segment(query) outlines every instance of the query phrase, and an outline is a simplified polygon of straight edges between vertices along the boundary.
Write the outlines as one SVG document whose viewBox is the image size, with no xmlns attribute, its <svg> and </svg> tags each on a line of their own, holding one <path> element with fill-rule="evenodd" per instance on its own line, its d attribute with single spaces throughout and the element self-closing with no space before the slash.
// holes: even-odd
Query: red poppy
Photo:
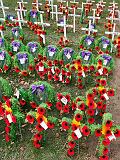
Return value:
<svg viewBox="0 0 120 160">
<path fill-rule="evenodd" d="M 61 124 L 63 129 L 65 130 L 69 130 L 70 127 L 69 126 L 68 122 L 64 121 L 63 120 L 62 124 Z"/>
<path fill-rule="evenodd" d="M 87 93 L 87 97 L 89 100 L 93 100 L 94 96 L 94 95 L 89 93 L 88 95 Z"/>
<path fill-rule="evenodd" d="M 54 60 L 53 62 L 55 66 L 56 65 L 58 64 L 58 60 Z"/>
<path fill-rule="evenodd" d="M 106 127 L 112 127 L 113 123 L 111 120 L 107 120 L 106 123 Z"/>
<path fill-rule="evenodd" d="M 75 103 L 72 103 L 72 107 L 71 105 L 72 110 L 76 110 L 77 107 Z"/>
<path fill-rule="evenodd" d="M 87 66 L 83 66 L 84 71 L 87 72 L 89 69 Z"/>
<path fill-rule="evenodd" d="M 74 148 L 70 148 L 67 150 L 67 153 L 69 156 L 73 156 L 75 153 L 73 149 Z"/>
<path fill-rule="evenodd" d="M 77 135 L 73 132 L 72 131 L 72 135 L 71 135 L 74 140 L 78 140 L 78 139 Z"/>
<path fill-rule="evenodd" d="M 100 97 L 100 100 L 105 101 L 106 99 L 102 94 Z"/>
<path fill-rule="evenodd" d="M 38 109 L 37 107 L 37 111 L 40 115 L 44 115 L 46 111 L 44 108 L 40 107 Z"/>
<path fill-rule="evenodd" d="M 105 112 L 107 105 L 105 104 L 103 104 L 102 110 L 104 110 Z"/>
<path fill-rule="evenodd" d="M 34 140 L 39 140 L 40 141 L 42 139 L 42 135 L 38 133 L 34 135 Z"/>
<path fill-rule="evenodd" d="M 69 147 L 71 148 L 75 148 L 76 144 L 74 141 L 69 141 L 71 142 L 68 142 Z"/>
<path fill-rule="evenodd" d="M 69 106 L 68 105 L 64 105 L 63 108 L 63 112 L 65 113 L 69 113 Z"/>
<path fill-rule="evenodd" d="M 83 45 L 80 45 L 80 49 L 83 49 L 84 48 Z"/>
<path fill-rule="evenodd" d="M 4 65 L 4 69 L 6 72 L 9 68 L 7 65 Z"/>
<path fill-rule="evenodd" d="M 48 80 L 52 80 L 53 77 L 51 73 L 49 73 L 48 76 Z"/>
<path fill-rule="evenodd" d="M 62 69 L 62 75 L 64 76 L 66 73 L 66 71 Z"/>
<path fill-rule="evenodd" d="M 78 87 L 79 89 L 83 89 L 83 85 L 81 84 L 79 84 Z"/>
<path fill-rule="evenodd" d="M 77 130 L 78 127 L 76 126 L 78 125 L 72 124 L 72 129 L 73 131 Z"/>
<path fill-rule="evenodd" d="M 47 125 L 49 129 L 53 129 L 55 125 L 53 125 L 55 124 L 49 121 L 48 123 L 47 121 Z"/>
<path fill-rule="evenodd" d="M 12 122 L 15 123 L 16 123 L 17 120 L 15 116 L 12 115 Z"/>
<path fill-rule="evenodd" d="M 10 131 L 10 127 L 6 126 L 5 128 L 5 132 L 8 134 Z"/>
<path fill-rule="evenodd" d="M 83 119 L 82 115 L 79 113 L 78 112 L 75 116 L 75 120 L 79 122 L 80 121 Z"/>
<path fill-rule="evenodd" d="M 99 160 L 108 160 L 109 158 L 110 157 L 104 155 L 100 157 L 99 156 Z"/>
<path fill-rule="evenodd" d="M 3 109 L 0 105 L 0 116 L 4 116 L 4 111 L 5 113 L 4 107 Z"/>
<path fill-rule="evenodd" d="M 10 126 L 10 124 L 7 118 L 5 118 L 4 121 L 6 125 L 6 126 Z"/>
<path fill-rule="evenodd" d="M 42 55 L 38 54 L 38 59 L 42 60 L 43 59 Z"/>
<path fill-rule="evenodd" d="M 28 76 L 28 75 L 27 71 L 23 71 L 20 73 L 24 76 Z"/>
<path fill-rule="evenodd" d="M 5 101 L 9 100 L 8 96 L 3 95 L 2 98 L 4 101 Z"/>
<path fill-rule="evenodd" d="M 20 105 L 25 106 L 26 105 L 26 101 L 23 99 L 21 99 L 20 101 L 19 99 Z"/>
<path fill-rule="evenodd" d="M 86 110 L 85 109 L 85 105 L 86 104 L 82 103 L 77 107 L 82 111 Z"/>
<path fill-rule="evenodd" d="M 87 113 L 89 116 L 94 116 L 95 112 L 93 109 L 89 109 L 88 108 Z"/>
<path fill-rule="evenodd" d="M 64 63 L 63 59 L 62 61 L 61 59 L 59 62 L 60 65 L 63 65 Z"/>
<path fill-rule="evenodd" d="M 10 99 L 7 99 L 6 101 L 6 105 L 9 107 L 11 107 L 11 104 Z"/>
<path fill-rule="evenodd" d="M 18 73 L 20 72 L 20 69 L 17 67 L 15 67 L 15 72 Z"/>
<path fill-rule="evenodd" d="M 89 118 L 88 121 L 89 124 L 93 124 L 95 121 L 95 119 L 93 118 Z"/>
<path fill-rule="evenodd" d="M 110 141 L 107 137 L 107 139 L 104 139 L 102 142 L 103 145 L 106 146 L 110 145 Z"/>
<path fill-rule="evenodd" d="M 10 137 L 7 133 L 5 136 L 6 143 L 7 142 L 11 141 L 10 140 Z"/>
<path fill-rule="evenodd" d="M 120 137 L 120 130 L 118 129 L 116 129 L 115 133 L 114 133 L 116 137 Z"/>
<path fill-rule="evenodd" d="M 94 71 L 95 69 L 95 67 L 93 66 L 88 67 L 90 68 L 90 71 Z"/>
<path fill-rule="evenodd" d="M 69 84 L 70 83 L 70 79 L 68 78 L 66 78 L 65 81 L 66 84 Z"/>
<path fill-rule="evenodd" d="M 81 83 L 82 82 L 82 78 L 78 78 L 78 83 Z"/>
<path fill-rule="evenodd" d="M 36 127 L 37 131 L 39 132 L 43 131 L 43 127 L 39 124 L 37 124 Z"/>
<path fill-rule="evenodd" d="M 82 132 L 84 136 L 89 136 L 90 135 L 90 131 L 88 127 L 86 126 L 85 125 L 82 129 Z"/>
<path fill-rule="evenodd" d="M 102 65 L 102 60 L 98 60 L 98 64 L 101 65 Z"/>
<path fill-rule="evenodd" d="M 59 81 L 59 76 L 58 75 L 54 75 L 54 77 L 53 75 L 54 81 Z"/>
<path fill-rule="evenodd" d="M 114 91 L 115 90 L 111 89 L 107 92 L 108 94 L 108 96 L 114 96 Z"/>
<path fill-rule="evenodd" d="M 30 104 L 32 108 L 36 108 L 37 106 L 38 105 L 34 102 L 30 102 Z"/>
<path fill-rule="evenodd" d="M 37 121 L 39 124 L 44 121 L 43 120 L 43 119 L 40 115 L 37 119 Z"/>
<path fill-rule="evenodd" d="M 67 100 L 67 102 L 70 102 L 70 95 L 68 94 L 67 93 L 65 97 Z"/>
<path fill-rule="evenodd" d="M 27 114 L 26 119 L 30 124 L 33 124 L 34 123 L 34 119 L 33 116 L 29 115 L 28 116 Z"/>
<path fill-rule="evenodd" d="M 60 100 L 63 98 L 63 95 L 60 93 L 57 94 L 57 99 Z"/>
<path fill-rule="evenodd" d="M 97 107 L 98 109 L 102 109 L 103 105 L 103 103 L 101 102 L 97 102 Z"/>
<path fill-rule="evenodd" d="M 107 129 L 105 133 L 106 137 L 108 137 L 112 135 L 111 130 L 109 129 Z"/>
<path fill-rule="evenodd" d="M 33 71 L 34 69 L 35 68 L 31 65 L 28 66 L 30 67 L 28 67 L 30 71 Z"/>
<path fill-rule="evenodd" d="M 73 71 L 77 70 L 76 69 L 75 66 L 72 66 L 71 69 Z"/>
<path fill-rule="evenodd" d="M 33 143 L 34 147 L 38 149 L 39 148 L 41 147 L 41 143 L 40 145 L 39 140 L 34 140 Z"/>
<path fill-rule="evenodd" d="M 88 103 L 88 107 L 91 109 L 93 109 L 95 106 L 95 104 L 93 100 L 90 100 Z"/>
<path fill-rule="evenodd" d="M 103 74 L 107 74 L 108 72 L 107 68 L 103 68 Z"/>
<path fill-rule="evenodd" d="M 108 150 L 107 148 L 104 148 L 103 153 L 103 155 L 107 155 L 109 151 Z"/>
<path fill-rule="evenodd" d="M 47 59 L 47 57 L 44 56 L 43 59 L 45 62 Z"/>
<path fill-rule="evenodd" d="M 46 103 L 48 106 L 48 108 L 50 108 L 54 105 L 50 102 L 46 102 Z"/>
<path fill-rule="evenodd" d="M 102 134 L 101 129 L 97 129 L 96 131 L 95 129 L 95 135 L 96 137 L 100 137 Z"/>
<path fill-rule="evenodd" d="M 70 77 L 71 76 L 71 72 L 66 72 L 66 76 Z"/>
<path fill-rule="evenodd" d="M 96 46 L 95 48 L 97 51 L 100 50 L 99 46 Z"/>
<path fill-rule="evenodd" d="M 55 68 L 55 71 L 58 75 L 60 73 L 60 69 L 59 68 Z"/>
<path fill-rule="evenodd" d="M 100 80 L 100 82 L 102 86 L 106 86 L 106 80 Z"/>
<path fill-rule="evenodd" d="M 52 67 L 52 61 L 50 60 L 47 62 L 49 67 Z"/>
<path fill-rule="evenodd" d="M 60 111 L 62 110 L 62 103 L 61 102 L 57 102 L 56 104 L 56 108 Z"/>
</svg>

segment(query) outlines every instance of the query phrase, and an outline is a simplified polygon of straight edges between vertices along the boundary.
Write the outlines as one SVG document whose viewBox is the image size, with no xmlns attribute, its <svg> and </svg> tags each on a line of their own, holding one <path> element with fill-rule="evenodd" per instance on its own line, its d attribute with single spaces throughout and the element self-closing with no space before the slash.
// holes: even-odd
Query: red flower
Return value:
<svg viewBox="0 0 120 160">
<path fill-rule="evenodd" d="M 110 145 L 110 141 L 107 137 L 107 139 L 104 139 L 102 143 L 105 147 L 106 146 Z"/>
<path fill-rule="evenodd" d="M 10 131 L 10 127 L 6 126 L 5 129 L 6 133 L 8 134 Z"/>
<path fill-rule="evenodd" d="M 88 115 L 90 116 L 94 116 L 95 111 L 92 109 L 88 109 L 87 112 Z"/>
<path fill-rule="evenodd" d="M 112 127 L 113 123 L 112 121 L 108 120 L 106 122 L 106 127 Z"/>
<path fill-rule="evenodd" d="M 97 51 L 100 50 L 100 49 L 97 45 L 95 48 Z"/>
<path fill-rule="evenodd" d="M 31 115 L 27 115 L 26 118 L 27 121 L 31 124 L 33 124 L 34 123 L 34 119 Z"/>
<path fill-rule="evenodd" d="M 23 71 L 20 73 L 24 76 L 28 76 L 28 75 L 27 71 Z"/>
<path fill-rule="evenodd" d="M 89 93 L 87 96 L 87 97 L 89 100 L 93 100 L 94 96 L 94 95 Z"/>
<path fill-rule="evenodd" d="M 75 115 L 75 120 L 79 122 L 80 121 L 83 119 L 82 115 L 79 113 Z"/>
<path fill-rule="evenodd" d="M 10 137 L 7 133 L 5 136 L 6 143 L 7 142 L 11 141 L 10 140 Z"/>
<path fill-rule="evenodd" d="M 108 160 L 109 159 L 108 156 L 102 155 L 104 156 L 99 157 L 100 159 L 98 160 Z"/>
<path fill-rule="evenodd" d="M 102 109 L 103 105 L 103 103 L 101 102 L 97 102 L 97 107 L 98 109 Z"/>
<path fill-rule="evenodd" d="M 0 105 L 0 116 L 4 116 L 4 111 L 5 113 L 4 107 L 3 109 Z"/>
<path fill-rule="evenodd" d="M 26 105 L 26 101 L 23 99 L 21 99 L 20 101 L 19 99 L 20 105 L 25 106 Z"/>
<path fill-rule="evenodd" d="M 95 104 L 93 100 L 91 99 L 88 104 L 88 106 L 91 110 L 92 109 L 95 107 Z"/>
<path fill-rule="evenodd" d="M 86 110 L 85 109 L 85 105 L 86 104 L 82 103 L 77 107 L 82 111 Z"/>
<path fill-rule="evenodd" d="M 62 103 L 61 102 L 57 102 L 56 104 L 56 108 L 60 111 L 62 110 Z"/>
<path fill-rule="evenodd" d="M 102 134 L 101 129 L 97 129 L 95 132 L 95 136 L 98 137 L 100 137 Z"/>
<path fill-rule="evenodd" d="M 38 105 L 34 102 L 30 102 L 30 104 L 32 108 L 36 108 L 37 106 Z"/>
<path fill-rule="evenodd" d="M 102 86 L 106 86 L 106 80 L 100 80 L 100 82 Z"/>
<path fill-rule="evenodd" d="M 50 121 L 46 123 L 48 124 L 47 125 L 49 129 L 53 129 L 55 125 L 53 125 L 55 124 L 50 122 Z"/>
<path fill-rule="evenodd" d="M 66 78 L 65 81 L 66 84 L 69 84 L 70 83 L 70 79 L 68 78 Z"/>
<path fill-rule="evenodd" d="M 50 102 L 46 102 L 46 103 L 48 106 L 48 108 L 50 108 L 54 105 Z"/>
<path fill-rule="evenodd" d="M 74 140 L 78 140 L 78 139 L 77 135 L 73 132 L 72 131 L 72 135 L 71 135 Z"/>
<path fill-rule="evenodd" d="M 4 101 L 5 101 L 9 100 L 8 96 L 3 95 L 2 98 Z"/>
<path fill-rule="evenodd" d="M 85 125 L 82 129 L 82 132 L 84 136 L 89 136 L 90 135 L 90 131 L 88 127 L 86 126 Z"/>
<path fill-rule="evenodd" d="M 89 118 L 88 121 L 89 124 L 93 124 L 95 121 L 95 119 L 93 118 Z"/>
<path fill-rule="evenodd" d="M 20 69 L 17 67 L 15 67 L 15 72 L 18 73 L 20 72 Z"/>
<path fill-rule="evenodd" d="M 35 140 L 34 139 L 33 144 L 35 148 L 40 148 L 41 147 L 41 143 L 40 145 L 39 140 Z"/>
<path fill-rule="evenodd" d="M 65 113 L 69 113 L 69 106 L 68 105 L 64 105 L 63 108 L 63 112 Z"/>
<path fill-rule="evenodd" d="M 69 130 L 70 127 L 69 126 L 68 122 L 64 121 L 62 123 L 62 128 L 65 130 Z"/>
<path fill-rule="evenodd" d="M 103 68 L 103 74 L 107 74 L 108 72 L 107 68 Z"/>
<path fill-rule="evenodd" d="M 7 99 L 6 101 L 6 105 L 9 107 L 11 107 L 11 104 L 10 99 Z"/>
<path fill-rule="evenodd" d="M 2 73 L 2 69 L 0 67 L 0 73 Z"/>
<path fill-rule="evenodd" d="M 44 108 L 40 107 L 37 109 L 37 111 L 40 115 L 44 115 L 46 110 Z"/>
<path fill-rule="evenodd" d="M 62 69 L 62 75 L 64 76 L 66 74 L 65 70 Z"/>
<path fill-rule="evenodd" d="M 106 130 L 105 134 L 107 138 L 108 137 L 112 135 L 112 134 L 110 129 Z"/>
<path fill-rule="evenodd" d="M 60 65 L 63 65 L 64 63 L 63 59 L 62 61 L 61 59 L 59 62 Z"/>
<path fill-rule="evenodd" d="M 100 96 L 100 100 L 105 101 L 107 99 L 103 96 L 104 95 Z"/>
<path fill-rule="evenodd" d="M 6 125 L 9 126 L 10 126 L 10 124 L 7 118 L 5 119 L 4 120 Z"/>
<path fill-rule="evenodd" d="M 62 94 L 60 93 L 57 94 L 57 99 L 60 100 L 63 98 Z"/>
<path fill-rule="evenodd" d="M 54 60 L 53 62 L 55 66 L 56 65 L 58 64 L 58 60 Z"/>
<path fill-rule="evenodd" d="M 76 144 L 74 141 L 69 141 L 71 142 L 68 142 L 69 147 L 71 148 L 75 148 Z"/>
<path fill-rule="evenodd" d="M 107 155 L 109 151 L 108 150 L 107 148 L 104 148 L 103 153 L 103 155 Z"/>
<path fill-rule="evenodd" d="M 28 67 L 30 71 L 33 71 L 34 69 L 35 68 L 31 65 L 28 66 L 30 67 Z"/>
<path fill-rule="evenodd" d="M 90 66 L 90 71 L 94 71 L 95 69 L 95 67 L 94 66 Z"/>
<path fill-rule="evenodd" d="M 52 80 L 53 77 L 52 74 L 49 73 L 48 76 L 48 80 Z"/>
<path fill-rule="evenodd" d="M 108 91 L 108 96 L 114 96 L 114 89 L 113 91 L 112 89 Z"/>
<path fill-rule="evenodd" d="M 77 130 L 78 127 L 74 124 L 72 124 L 72 129 L 73 131 Z"/>
<path fill-rule="evenodd" d="M 37 119 L 38 124 L 40 124 L 43 120 L 43 119 L 40 115 Z"/>
<path fill-rule="evenodd" d="M 72 107 L 71 105 L 72 110 L 75 110 L 77 106 L 76 105 L 75 103 L 72 103 Z"/>
<path fill-rule="evenodd" d="M 82 79 L 80 78 L 78 78 L 78 83 L 81 83 L 82 81 Z"/>
<path fill-rule="evenodd" d="M 39 124 L 37 124 L 36 127 L 37 131 L 39 132 L 43 131 L 43 127 Z"/>
<path fill-rule="evenodd" d="M 17 123 L 15 122 L 17 121 L 15 116 L 12 116 L 12 119 L 13 123 Z"/>
<path fill-rule="evenodd" d="M 70 101 L 70 95 L 68 94 L 64 97 L 66 98 L 69 103 Z"/>
<path fill-rule="evenodd" d="M 58 75 L 60 73 L 60 69 L 58 68 L 56 68 L 55 71 Z"/>
<path fill-rule="evenodd" d="M 83 89 L 83 85 L 81 84 L 79 84 L 78 87 L 79 89 Z"/>
<path fill-rule="evenodd" d="M 75 153 L 73 149 L 74 148 L 70 148 L 67 150 L 67 153 L 69 156 L 73 156 Z"/>
<path fill-rule="evenodd" d="M 80 45 L 80 49 L 83 49 L 84 48 L 83 45 Z"/>
<path fill-rule="evenodd" d="M 34 139 L 36 140 L 40 140 L 39 141 L 42 139 L 42 135 L 38 133 L 34 135 Z"/>
<path fill-rule="evenodd" d="M 66 76 L 70 77 L 71 76 L 71 72 L 66 72 Z"/>
<path fill-rule="evenodd" d="M 4 69 L 6 72 L 9 68 L 7 65 L 4 65 Z"/>
<path fill-rule="evenodd" d="M 71 69 L 73 71 L 77 70 L 76 69 L 75 66 L 72 66 Z"/>
<path fill-rule="evenodd" d="M 59 81 L 59 76 L 58 75 L 54 75 L 53 77 L 55 81 Z"/>
<path fill-rule="evenodd" d="M 114 133 L 116 137 L 120 137 L 120 130 L 118 129 L 116 129 L 115 133 Z"/>
<path fill-rule="evenodd" d="M 52 67 L 52 61 L 50 60 L 47 62 L 49 67 Z"/>
</svg>

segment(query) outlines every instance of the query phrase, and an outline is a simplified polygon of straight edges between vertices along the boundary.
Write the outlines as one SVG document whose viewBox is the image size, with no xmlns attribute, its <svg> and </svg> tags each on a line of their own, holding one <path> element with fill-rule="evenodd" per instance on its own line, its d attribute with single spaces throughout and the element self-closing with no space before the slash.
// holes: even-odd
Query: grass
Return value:
<svg viewBox="0 0 120 160">
<path fill-rule="evenodd" d="M 0 160 L 53 160 L 68 160 L 72 159 L 81 160 L 95 160 L 96 158 L 94 157 L 95 153 L 96 141 L 94 141 L 94 138 L 90 138 L 87 143 L 86 141 L 82 141 L 80 145 L 80 153 L 81 154 L 76 157 L 72 158 L 67 157 L 66 154 L 66 148 L 64 147 L 66 139 L 66 136 L 58 129 L 53 130 L 52 132 L 48 132 L 46 136 L 47 136 L 46 143 L 40 150 L 35 149 L 32 145 L 31 138 L 33 134 L 31 132 L 28 128 L 30 128 L 27 126 L 23 128 L 22 129 L 22 140 L 20 136 L 19 136 L 17 140 L 17 143 L 7 144 L 6 143 L 3 137 L 4 135 L 3 130 L 4 132 L 4 124 L 3 121 L 0 125 Z M 73 33 L 71 29 L 68 29 L 67 33 L 68 39 L 69 39 L 71 40 L 70 47 L 72 47 L 77 53 L 80 39 L 84 32 L 81 31 L 81 27 L 86 26 L 86 24 L 82 25 L 79 23 L 79 19 L 77 19 L 77 30 L 75 34 Z M 50 20 L 51 27 L 47 29 L 47 44 L 45 45 L 51 44 L 55 44 L 56 46 L 59 39 L 62 34 L 57 34 L 56 32 L 57 28 L 55 22 L 54 24 L 52 20 Z M 77 87 L 75 87 L 73 83 L 72 85 L 68 86 L 62 85 L 57 86 L 57 91 L 67 91 L 71 93 L 75 98 L 76 95 L 74 94 L 81 95 L 81 91 L 79 91 Z M 28 28 L 24 27 L 23 29 L 25 34 L 25 38 L 24 43 L 25 44 L 32 40 L 37 41 L 37 36 L 34 35 L 33 32 L 28 29 Z M 14 9 L 16 5 L 17 1 L 15 0 L 3 0 L 4 4 L 10 8 L 8 13 L 12 13 L 13 14 L 15 13 Z M 10 74 L 12 75 L 4 75 L 4 78 L 8 79 L 13 86 L 18 87 L 19 85 L 19 79 L 15 78 L 14 74 Z M 107 15 L 108 13 L 106 9 L 103 17 L 97 27 L 100 36 L 104 35 L 104 28 L 103 21 Z M 5 33 L 5 37 L 10 43 L 10 32 L 9 34 L 10 29 L 6 29 L 8 30 Z M 33 77 L 25 80 L 30 84 L 37 80 L 35 79 L 34 78 L 34 74 Z M 29 0 L 28 7 L 26 8 L 30 9 L 31 7 L 32 0 Z M 72 22 L 71 18 L 67 21 L 72 24 Z M 120 4 L 120 0 L 115 1 Z M 52 84 L 55 88 L 56 88 L 56 85 Z M 86 92 L 82 91 L 82 95 Z M 88 88 L 84 89 L 87 90 Z M 106 1 L 109 2 L 111 1 Z"/>
</svg>

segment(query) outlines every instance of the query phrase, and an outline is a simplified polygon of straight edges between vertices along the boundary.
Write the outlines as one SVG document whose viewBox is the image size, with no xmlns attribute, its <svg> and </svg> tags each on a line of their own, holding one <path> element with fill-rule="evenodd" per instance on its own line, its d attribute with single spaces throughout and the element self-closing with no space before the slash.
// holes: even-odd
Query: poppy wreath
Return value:
<svg viewBox="0 0 120 160">
<path fill-rule="evenodd" d="M 27 12 L 26 18 L 28 22 L 33 22 L 31 23 L 38 22 L 40 21 L 40 13 L 36 10 L 31 10 Z"/>
<path fill-rule="evenodd" d="M 6 14 L 5 21 L 5 25 L 10 27 L 14 27 L 20 25 L 12 20 L 16 19 L 17 18 L 13 15 L 8 14 L 7 16 Z"/>
<path fill-rule="evenodd" d="M 18 40 L 14 40 L 14 42 L 13 40 L 9 46 L 8 50 L 9 52 L 8 53 L 12 56 L 18 53 L 18 52 L 22 52 L 26 50 L 26 46 L 20 41 Z"/>
<path fill-rule="evenodd" d="M 29 53 L 33 55 L 34 59 L 35 62 L 39 61 L 39 58 L 41 61 L 42 57 L 43 49 L 42 48 L 38 42 L 37 42 L 31 41 L 33 42 L 29 42 L 27 45 L 27 50 Z"/>
<path fill-rule="evenodd" d="M 23 30 L 19 27 L 14 27 L 11 29 L 11 33 L 12 41 L 14 40 L 18 40 L 23 41 L 24 37 L 24 35 Z"/>
<path fill-rule="evenodd" d="M 46 47 L 45 48 L 43 52 L 43 56 L 45 61 L 47 58 L 49 64 L 49 60 L 53 61 L 54 63 L 52 64 L 56 65 L 59 63 L 55 62 L 59 60 L 60 52 L 58 48 L 54 45 L 49 45 Z"/>
<path fill-rule="evenodd" d="M 35 129 L 36 133 L 34 135 L 32 139 L 33 140 L 33 144 L 35 148 L 40 148 L 43 144 L 44 146 L 44 144 L 46 140 L 46 133 L 48 129 L 53 129 L 57 123 L 57 118 L 52 116 L 47 116 L 46 118 L 47 106 L 45 103 L 41 103 L 36 110 L 37 111 L 31 111 L 27 113 L 26 118 L 26 122 L 31 123 L 29 124 L 35 125 Z"/>
<path fill-rule="evenodd" d="M 11 67 L 12 61 L 11 57 L 7 52 L 6 50 L 0 49 L 0 73 L 6 73 Z"/>
<path fill-rule="evenodd" d="M 34 71 L 35 63 L 34 64 L 34 59 L 32 55 L 25 51 L 23 52 L 19 52 L 15 55 L 14 60 L 14 71 L 17 73 L 21 74 L 23 76 L 29 76 L 27 75 Z"/>
<path fill-rule="evenodd" d="M 99 54 L 105 54 L 103 53 L 109 54 L 111 51 L 111 49 L 113 45 L 110 39 L 104 36 L 100 37 L 100 38 L 96 40 L 95 48 Z"/>
<path fill-rule="evenodd" d="M 10 98 L 12 99 L 7 99 L 6 102 L 1 104 L 0 109 L 1 110 L 0 114 L 3 118 L 6 125 L 5 130 L 5 138 L 6 142 L 15 141 L 17 140 L 17 130 L 18 126 L 20 128 L 23 123 L 25 122 L 25 118 L 24 113 L 23 115 L 20 111 L 18 100 L 14 98 Z"/>
<path fill-rule="evenodd" d="M 35 69 L 41 80 L 42 79 L 43 81 L 43 79 L 47 79 L 48 77 L 48 66 L 46 62 L 42 61 L 38 63 L 37 63 L 35 67 Z"/>
<path fill-rule="evenodd" d="M 1 76 L 0 78 L 0 101 L 4 101 L 8 99 L 10 96 L 11 98 L 12 92 L 12 88 L 8 81 L 7 80 L 2 78 Z"/>
<path fill-rule="evenodd" d="M 96 72 L 97 70 L 96 75 L 98 76 L 107 75 L 112 73 L 114 67 L 114 63 L 115 64 L 113 59 L 110 55 L 105 54 L 97 56 L 95 60 L 96 68 L 97 69 Z"/>
<path fill-rule="evenodd" d="M 53 87 L 48 83 L 44 81 L 38 81 L 40 82 L 35 82 L 35 83 L 31 85 L 28 91 L 28 96 L 30 103 L 31 107 L 34 108 L 35 108 L 42 103 L 47 103 L 48 105 L 52 105 L 52 104 L 54 101 L 55 93 Z"/>
<path fill-rule="evenodd" d="M 57 97 L 56 108 L 60 113 L 61 114 L 65 113 L 68 114 L 70 112 L 71 108 L 72 98 L 70 94 L 71 93 L 64 92 L 62 93 L 57 93 Z"/>
<path fill-rule="evenodd" d="M 109 158 L 110 145 L 113 140 L 117 140 L 115 139 L 120 137 L 120 126 L 116 125 L 113 124 L 112 115 L 111 113 L 106 113 L 103 115 L 102 126 L 100 128 L 95 130 L 95 135 L 98 139 L 97 154 L 96 153 L 97 157 L 99 157 L 100 160 L 108 160 Z"/>
<path fill-rule="evenodd" d="M 6 40 L 4 38 L 0 37 L 0 48 L 3 49 L 8 50 L 8 44 Z"/>
<path fill-rule="evenodd" d="M 80 44 L 80 49 L 85 50 L 93 51 L 95 47 L 95 40 L 92 36 L 86 35 L 85 35 L 81 37 Z"/>
</svg>

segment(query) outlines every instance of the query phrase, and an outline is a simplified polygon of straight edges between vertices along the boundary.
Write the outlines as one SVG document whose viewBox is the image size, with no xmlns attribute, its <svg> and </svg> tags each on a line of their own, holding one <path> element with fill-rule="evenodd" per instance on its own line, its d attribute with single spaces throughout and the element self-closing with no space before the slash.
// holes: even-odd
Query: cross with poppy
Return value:
<svg viewBox="0 0 120 160">
<path fill-rule="evenodd" d="M 93 16 L 88 16 L 89 19 L 92 19 L 92 23 L 95 24 L 95 20 L 99 21 L 97 20 L 101 18 L 97 16 L 96 18 L 95 14 L 96 16 L 96 9 L 92 9 L 93 11 Z"/>
<path fill-rule="evenodd" d="M 33 5 L 36 7 L 37 11 L 39 11 L 39 7 L 40 5 L 41 7 L 42 3 L 39 3 L 38 0 L 34 0 L 32 4 Z M 41 11 L 40 12 L 44 13 L 45 12 Z"/>
<path fill-rule="evenodd" d="M 115 18 L 115 11 L 113 11 L 111 16 L 110 17 L 106 17 L 106 19 L 110 20 L 113 24 L 114 22 L 115 21 L 120 21 L 120 18 Z"/>
</svg>

